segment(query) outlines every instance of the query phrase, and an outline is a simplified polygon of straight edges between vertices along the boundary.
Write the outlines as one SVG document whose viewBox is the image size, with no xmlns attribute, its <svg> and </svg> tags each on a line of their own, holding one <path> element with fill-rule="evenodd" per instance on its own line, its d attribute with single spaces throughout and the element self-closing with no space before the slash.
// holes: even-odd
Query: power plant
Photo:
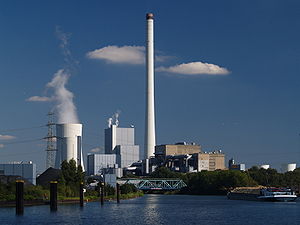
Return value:
<svg viewBox="0 0 300 225">
<path fill-rule="evenodd" d="M 58 124 L 56 125 L 57 147 L 56 160 L 55 164 L 55 168 L 59 169 L 61 165 L 61 163 L 65 160 L 69 161 L 69 160 L 73 159 L 75 160 L 77 165 L 81 165 L 83 170 L 84 170 L 83 158 L 82 149 L 82 124 L 74 124 L 68 123 L 70 124 Z"/>
<path fill-rule="evenodd" d="M 145 141 L 144 158 L 149 158 L 150 156 L 154 156 L 155 147 L 156 143 L 155 138 L 155 112 L 154 89 L 154 15 L 151 13 L 147 13 L 146 18 L 147 23 L 146 40 L 146 72 L 147 76 L 146 81 L 146 100 L 145 133 Z"/>
<path fill-rule="evenodd" d="M 201 146 L 195 143 L 179 142 L 171 144 L 156 145 L 155 118 L 155 101 L 154 46 L 154 15 L 151 13 L 146 13 L 146 35 L 145 40 L 146 48 L 146 85 L 145 89 L 146 95 L 145 119 L 144 148 L 140 150 L 139 145 L 135 143 L 135 128 L 132 124 L 130 127 L 119 127 L 119 116 L 120 112 L 116 112 L 112 117 L 108 119 L 108 126 L 104 131 L 104 148 L 100 145 L 93 148 L 87 155 L 86 175 L 91 176 L 102 176 L 104 182 L 108 182 L 116 184 L 116 178 L 125 175 L 133 175 L 144 176 L 154 172 L 157 167 L 165 167 L 172 171 L 186 173 L 221 170 L 233 170 L 246 171 L 246 164 L 236 164 L 232 157 L 229 161 L 228 169 L 225 165 L 225 154 L 219 149 L 208 152 L 202 151 Z M 62 69 L 55 74 L 53 80 L 47 86 L 52 87 L 56 93 L 55 96 L 57 103 L 56 109 L 58 113 L 58 124 L 55 123 L 53 118 L 54 112 L 48 112 L 49 119 L 47 124 L 48 130 L 47 137 L 43 138 L 47 140 L 46 159 L 46 169 L 50 171 L 57 169 L 61 169 L 61 165 L 63 161 L 75 160 L 76 166 L 80 165 L 85 172 L 83 159 L 82 140 L 82 124 L 78 122 L 78 118 L 75 105 L 73 101 L 73 93 L 66 89 L 65 85 L 69 76 L 68 72 Z M 36 170 L 36 166 L 31 162 L 27 164 L 23 163 L 4 164 L 0 164 L 0 174 L 19 176 L 23 176 L 35 185 Z M 281 172 L 284 173 L 296 170 L 296 163 L 282 164 Z M 271 166 L 266 164 L 259 167 L 268 170 Z M 56 126 L 56 135 L 53 127 Z"/>
</svg>

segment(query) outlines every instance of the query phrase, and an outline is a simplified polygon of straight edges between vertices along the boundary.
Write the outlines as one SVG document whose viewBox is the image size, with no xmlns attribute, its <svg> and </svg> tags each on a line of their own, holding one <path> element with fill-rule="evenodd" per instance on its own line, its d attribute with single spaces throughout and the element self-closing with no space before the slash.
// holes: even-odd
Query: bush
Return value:
<svg viewBox="0 0 300 225">
<path fill-rule="evenodd" d="M 136 187 L 132 184 L 123 184 L 125 185 L 121 185 L 120 188 L 121 194 L 126 194 L 136 192 L 138 191 Z"/>
</svg>

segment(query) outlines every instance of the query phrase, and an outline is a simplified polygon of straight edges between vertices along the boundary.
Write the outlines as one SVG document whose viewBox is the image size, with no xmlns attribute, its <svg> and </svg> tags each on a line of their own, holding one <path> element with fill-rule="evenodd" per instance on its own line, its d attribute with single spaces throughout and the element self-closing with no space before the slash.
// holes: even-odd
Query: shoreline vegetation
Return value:
<svg viewBox="0 0 300 225">
<path fill-rule="evenodd" d="M 183 180 L 188 186 L 169 194 L 205 195 L 226 195 L 230 191 L 238 187 L 256 187 L 260 186 L 273 187 L 289 187 L 293 189 L 299 196 L 300 182 L 300 167 L 291 172 L 282 173 L 278 173 L 275 169 L 263 169 L 255 166 L 246 171 L 225 170 L 207 171 L 203 171 L 195 173 L 180 173 L 171 171 L 165 167 L 161 167 L 148 176 L 151 178 L 178 178 Z"/>
<path fill-rule="evenodd" d="M 70 162 L 64 161 L 62 162 L 60 174 L 58 179 L 56 180 L 58 184 L 57 187 L 57 199 L 59 204 L 70 203 L 79 203 L 79 188 L 81 183 L 84 183 L 86 187 L 86 191 L 84 194 L 84 199 L 86 202 L 91 201 L 99 201 L 100 197 L 100 180 L 98 185 L 92 188 L 88 188 L 88 184 L 94 180 L 91 179 L 84 180 L 84 173 L 82 170 L 81 166 L 76 167 L 76 162 L 73 160 L 68 161 Z M 42 185 L 34 185 L 25 183 L 24 188 L 24 205 L 38 205 L 49 204 L 50 196 L 50 181 Z M 15 204 L 16 183 L 12 182 L 5 184 L 0 182 L 0 206 L 14 206 Z M 136 189 L 134 185 L 130 184 L 125 184 L 120 187 L 120 193 L 121 191 L 120 199 L 127 199 L 139 197 L 144 193 Z M 116 192 L 115 188 L 109 185 L 105 184 L 104 187 L 104 201 L 111 201 L 116 199 Z"/>
<path fill-rule="evenodd" d="M 181 179 L 188 185 L 180 190 L 172 192 L 165 192 L 164 194 L 208 195 L 225 195 L 230 191 L 238 187 L 255 187 L 259 186 L 274 187 L 288 187 L 293 189 L 299 196 L 300 182 L 300 167 L 291 172 L 283 173 L 279 173 L 274 169 L 260 169 L 257 167 L 253 167 L 246 171 L 221 170 L 211 171 L 203 171 L 195 173 L 180 173 L 171 171 L 164 167 L 159 167 L 146 178 L 158 179 L 160 178 L 177 179 Z M 73 159 L 68 162 L 64 161 L 61 167 L 61 173 L 58 180 L 58 204 L 71 203 L 75 203 L 79 202 L 79 186 L 84 180 L 84 173 L 81 166 L 76 167 L 76 163 Z M 24 201 L 25 205 L 40 205 L 47 204 L 50 198 L 49 183 L 45 185 L 25 185 L 24 190 Z M 15 182 L 5 184 L 0 182 L 0 207 L 7 206 L 15 205 L 15 196 L 16 186 Z M 138 190 L 133 184 L 125 184 L 120 186 L 121 195 L 121 199 L 129 199 L 144 196 L 143 192 Z M 99 201 L 100 197 L 100 181 L 97 186 L 91 189 L 87 187 L 84 197 L 85 201 Z M 115 188 L 106 184 L 104 186 L 104 197 L 105 201 L 112 201 L 116 199 L 116 195 Z M 88 178 L 85 184 L 93 183 L 93 178 Z M 142 178 L 144 177 L 129 176 L 127 178 Z M 155 194 L 160 192 L 151 192 Z"/>
<path fill-rule="evenodd" d="M 49 205 L 50 203 L 48 199 L 34 199 L 30 200 L 24 200 L 24 205 L 27 206 L 45 205 Z M 58 199 L 58 204 L 79 204 L 80 200 L 79 201 L 79 197 L 68 197 L 62 198 L 61 195 Z M 136 198 L 141 197 L 145 194 L 144 193 L 140 191 L 132 193 L 124 194 L 120 194 L 120 199 L 123 200 L 132 199 Z M 10 200 L 8 201 L 0 201 L 0 207 L 15 207 L 15 200 Z M 88 196 L 83 198 L 85 203 L 92 202 L 99 202 L 100 205 L 100 197 L 92 196 Z M 116 201 L 118 196 L 114 195 L 110 195 L 108 196 L 104 196 L 104 201 L 107 202 L 112 201 Z"/>
</svg>

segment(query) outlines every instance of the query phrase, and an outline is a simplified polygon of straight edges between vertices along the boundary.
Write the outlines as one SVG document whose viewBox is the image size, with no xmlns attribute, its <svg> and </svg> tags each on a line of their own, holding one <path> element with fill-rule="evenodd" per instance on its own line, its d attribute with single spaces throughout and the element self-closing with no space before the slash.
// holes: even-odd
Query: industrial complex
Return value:
<svg viewBox="0 0 300 225">
<path fill-rule="evenodd" d="M 175 172 L 187 173 L 191 173 L 203 171 L 226 170 L 226 169 L 246 171 L 246 164 L 236 164 L 233 158 L 229 160 L 228 168 L 225 165 L 225 154 L 219 149 L 214 149 L 210 151 L 203 150 L 200 144 L 183 142 L 156 145 L 155 120 L 154 79 L 154 15 L 149 12 L 146 16 L 146 86 L 145 95 L 146 99 L 145 110 L 145 134 L 143 154 L 141 154 L 140 147 L 135 141 L 135 126 L 121 127 L 120 128 L 118 118 L 109 118 L 108 122 L 108 126 L 104 131 L 104 153 L 89 153 L 85 159 L 82 148 L 82 130 L 83 124 L 77 123 L 64 123 L 56 124 L 50 119 L 47 126 L 49 127 L 47 139 L 48 140 L 46 162 L 46 169 L 51 168 L 60 169 L 61 164 L 64 160 L 68 161 L 74 159 L 78 167 L 80 165 L 87 176 L 101 177 L 106 182 L 114 186 L 116 183 L 116 179 L 128 174 L 142 176 L 147 175 L 159 167 L 165 167 Z M 13 162 L 15 163 L 0 164 L 0 176 L 19 176 L 36 185 L 36 165 L 31 162 Z M 282 172 L 292 171 L 296 168 L 296 164 L 282 164 Z M 261 168 L 268 169 L 270 165 L 261 165 Z M 55 146 L 53 141 L 54 137 L 56 141 Z M 52 129 L 55 125 L 56 132 Z M 52 116 L 53 112 L 48 114 Z"/>
</svg>

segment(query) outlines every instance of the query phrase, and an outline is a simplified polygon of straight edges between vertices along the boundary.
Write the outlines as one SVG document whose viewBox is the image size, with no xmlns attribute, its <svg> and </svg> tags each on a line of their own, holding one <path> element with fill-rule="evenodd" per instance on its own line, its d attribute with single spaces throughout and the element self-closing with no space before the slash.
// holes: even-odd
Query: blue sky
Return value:
<svg viewBox="0 0 300 225">
<path fill-rule="evenodd" d="M 17 128 L 28 128 L 47 124 L 47 112 L 52 109 L 56 102 L 34 102 L 25 100 L 33 96 L 52 96 L 52 90 L 46 87 L 58 70 L 66 67 L 65 57 L 60 46 L 61 42 L 57 36 L 56 28 L 69 35 L 68 44 L 75 65 L 65 87 L 73 93 L 79 119 L 84 125 L 83 149 L 86 154 L 92 149 L 104 146 L 103 130 L 107 124 L 107 120 L 115 111 L 120 110 L 120 126 L 128 126 L 133 123 L 136 128 L 136 141 L 143 149 L 145 94 L 145 67 L 140 58 L 143 54 L 143 49 L 137 50 L 136 46 L 145 46 L 145 14 L 152 11 L 155 15 L 155 46 L 156 54 L 161 56 L 156 63 L 156 68 L 163 67 L 168 71 L 155 72 L 156 124 L 157 144 L 174 143 L 180 141 L 197 142 L 205 152 L 221 148 L 228 158 L 232 157 L 249 167 L 255 164 L 271 164 L 272 167 L 279 168 L 281 163 L 297 162 L 300 166 L 300 94 L 299 90 L 300 80 L 300 2 L 295 0 L 219 1 L 90 1 L 4 1 L 0 1 L 0 101 L 0 162 L 31 160 L 37 163 L 39 172 L 44 170 L 46 141 L 36 141 L 17 144 L 11 143 L 39 139 L 47 135 L 46 127 L 14 131 L 9 130 Z M 199 62 L 212 64 L 229 72 L 221 74 L 186 74 L 192 71 L 190 62 Z M 133 47 L 136 63 L 131 63 L 121 58 L 124 45 Z M 188 63 L 183 74 L 173 73 L 167 68 Z M 117 46 L 116 52 L 119 58 L 109 58 L 111 48 L 103 55 L 103 47 Z M 93 59 L 86 54 L 102 48 L 101 55 Z M 196 66 L 196 70 L 204 69 L 202 64 Z"/>
</svg>

